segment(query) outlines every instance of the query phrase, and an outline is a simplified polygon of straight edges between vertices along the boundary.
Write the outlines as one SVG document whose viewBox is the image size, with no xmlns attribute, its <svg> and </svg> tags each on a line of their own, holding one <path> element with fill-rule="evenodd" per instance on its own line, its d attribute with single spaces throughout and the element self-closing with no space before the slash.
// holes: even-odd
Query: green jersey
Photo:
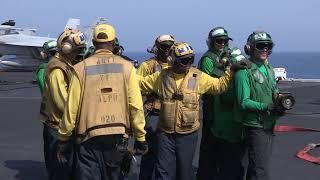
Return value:
<svg viewBox="0 0 320 180">
<path fill-rule="evenodd" d="M 268 104 L 273 102 L 273 96 L 278 90 L 276 83 L 273 69 L 271 65 L 267 63 L 263 63 L 257 64 L 254 60 L 250 60 L 253 62 L 250 69 L 239 70 L 235 75 L 235 91 L 237 98 L 238 103 L 237 112 L 238 121 L 243 123 L 244 125 L 254 127 L 269 129 L 273 128 L 276 122 L 277 116 L 271 114 L 268 110 Z"/>
<path fill-rule="evenodd" d="M 43 93 L 45 80 L 45 69 L 47 65 L 47 63 L 42 63 L 39 67 L 37 71 L 36 72 L 36 78 L 41 94 Z"/>
<path fill-rule="evenodd" d="M 226 92 L 220 95 L 215 96 L 206 94 L 203 97 L 203 106 L 208 106 L 202 108 L 206 111 L 203 111 L 205 117 L 209 119 L 210 131 L 214 136 L 225 140 L 232 143 L 240 142 L 242 139 L 242 124 L 235 120 L 235 116 L 234 112 L 236 104 L 235 97 L 235 93 L 233 86 Z M 204 72 L 214 77 L 221 77 L 224 73 L 225 69 L 218 66 L 221 54 L 213 51 L 207 51 L 203 56 L 200 61 L 199 65 L 199 69 Z M 242 57 L 241 52 L 234 54 L 230 53 L 228 58 L 231 63 L 235 63 L 236 61 L 240 60 L 238 56 L 241 55 Z"/>
</svg>

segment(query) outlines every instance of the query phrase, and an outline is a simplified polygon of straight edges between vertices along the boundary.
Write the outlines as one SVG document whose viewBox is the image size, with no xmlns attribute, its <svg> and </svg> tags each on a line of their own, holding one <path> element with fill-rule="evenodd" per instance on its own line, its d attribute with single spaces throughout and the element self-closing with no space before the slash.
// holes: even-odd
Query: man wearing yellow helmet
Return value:
<svg viewBox="0 0 320 180">
<path fill-rule="evenodd" d="M 170 179 L 185 180 L 194 179 L 194 174 L 192 168 L 192 163 L 198 136 L 198 130 L 200 126 L 199 115 L 199 96 L 208 92 L 214 94 L 219 94 L 227 90 L 230 85 L 234 71 L 245 66 L 244 62 L 238 63 L 233 65 L 230 70 L 226 70 L 225 74 L 218 79 L 211 77 L 195 68 L 191 67 L 195 55 L 192 47 L 185 43 L 175 43 L 170 50 L 168 59 L 168 63 L 172 66 L 167 69 L 164 69 L 151 75 L 145 77 L 140 80 L 140 86 L 143 92 L 152 92 L 157 94 L 160 98 L 161 104 L 157 136 L 158 147 L 157 154 L 157 158 L 155 174 L 157 180 L 166 180 Z"/>
<path fill-rule="evenodd" d="M 43 99 L 41 105 L 40 114 L 41 120 L 45 123 L 43 132 L 44 144 L 45 159 L 48 171 L 48 175 L 49 179 L 70 179 L 72 171 L 72 143 L 70 140 L 62 149 L 58 141 L 58 129 L 63 113 L 67 98 L 67 93 L 69 88 L 69 84 L 71 76 L 72 67 L 75 62 L 77 62 L 77 58 L 79 54 L 85 46 L 83 33 L 72 29 L 66 29 L 59 37 L 57 41 L 57 46 L 58 52 L 50 60 L 45 71 L 45 82 L 43 95 Z M 64 158 L 58 157 L 54 151 L 64 149 Z M 63 168 L 65 166 L 68 168 Z M 56 146 L 58 142 L 58 146 Z"/>
<path fill-rule="evenodd" d="M 95 47 L 95 51 L 93 55 L 74 66 L 74 73 L 71 78 L 70 89 L 68 99 L 63 117 L 60 123 L 59 136 L 60 142 L 66 142 L 74 134 L 77 140 L 76 147 L 76 167 L 75 172 L 77 180 L 94 180 L 109 179 L 114 180 L 121 179 L 124 169 L 121 169 L 122 162 L 131 164 L 131 160 L 124 162 L 127 153 L 128 137 L 133 132 L 136 141 L 134 146 L 137 154 L 144 154 L 148 149 L 145 140 L 145 132 L 144 127 L 145 123 L 142 100 L 139 86 L 135 69 L 130 62 L 119 56 L 113 54 L 115 43 L 116 34 L 113 26 L 106 24 L 99 24 L 94 28 L 93 37 L 93 43 Z"/>
<path fill-rule="evenodd" d="M 154 175 L 154 170 L 156 159 L 155 155 L 157 147 L 156 136 L 156 131 L 159 118 L 160 104 L 160 100 L 158 96 L 154 93 L 145 94 L 146 99 L 144 103 L 144 106 L 146 114 L 146 132 L 147 130 L 146 140 L 148 144 L 149 150 L 147 154 L 143 155 L 141 159 L 139 179 L 142 180 L 151 180 Z M 151 51 L 155 56 L 143 62 L 137 70 L 137 74 L 143 77 L 145 77 L 161 70 L 168 68 L 167 58 L 169 55 L 169 51 L 175 40 L 171 35 L 164 34 L 157 37 L 154 45 Z"/>
<path fill-rule="evenodd" d="M 139 64 L 137 60 L 134 60 L 127 56 L 123 54 L 124 50 L 124 48 L 120 43 L 117 37 L 115 40 L 115 45 L 114 49 L 113 54 L 120 56 L 129 61 L 132 62 L 135 68 L 138 68 Z M 94 54 L 95 48 L 94 46 L 90 46 L 89 48 L 88 46 L 88 50 L 87 48 L 84 55 L 84 59 L 89 57 L 90 56 Z"/>
</svg>

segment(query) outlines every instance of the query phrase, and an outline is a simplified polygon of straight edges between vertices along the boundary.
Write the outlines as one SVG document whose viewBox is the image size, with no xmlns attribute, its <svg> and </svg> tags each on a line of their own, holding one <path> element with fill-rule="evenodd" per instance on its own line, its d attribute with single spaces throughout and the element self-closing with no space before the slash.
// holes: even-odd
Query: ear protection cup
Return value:
<svg viewBox="0 0 320 180">
<path fill-rule="evenodd" d="M 158 52 L 158 48 L 155 44 L 152 49 L 153 49 L 154 54 L 157 54 Z"/>
<path fill-rule="evenodd" d="M 217 28 L 213 28 L 215 29 L 210 30 L 208 34 L 208 39 L 212 38 L 212 32 Z"/>
<path fill-rule="evenodd" d="M 211 30 L 210 30 L 208 34 L 207 40 L 206 41 L 208 48 L 212 48 L 212 41 L 211 43 L 212 39 L 212 33 L 215 29 L 215 28 Z"/>
<path fill-rule="evenodd" d="M 251 50 L 251 46 L 248 44 L 247 43 L 244 47 L 245 54 L 250 55 L 251 53 L 250 54 Z"/>
<path fill-rule="evenodd" d="M 251 42 L 253 37 L 255 33 L 254 31 L 253 33 L 252 33 L 248 36 L 246 45 L 244 47 L 245 54 L 250 56 L 252 53 L 253 48 Z"/>
</svg>

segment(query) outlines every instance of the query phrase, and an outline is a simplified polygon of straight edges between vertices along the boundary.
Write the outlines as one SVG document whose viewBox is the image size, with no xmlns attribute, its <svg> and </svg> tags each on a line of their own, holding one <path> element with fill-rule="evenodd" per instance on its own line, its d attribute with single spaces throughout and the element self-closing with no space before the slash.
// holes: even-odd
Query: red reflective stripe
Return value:
<svg viewBox="0 0 320 180">
<path fill-rule="evenodd" d="M 320 158 L 315 157 L 307 153 L 311 150 L 319 146 L 320 146 L 320 144 L 312 144 L 314 145 L 309 145 L 303 149 L 299 151 L 296 155 L 296 157 L 297 157 L 304 160 L 317 164 L 319 164 L 320 166 Z"/>
<path fill-rule="evenodd" d="M 307 131 L 320 132 L 320 129 L 307 128 L 294 126 L 278 125 L 279 126 L 275 126 L 274 129 L 275 132 L 286 132 L 301 131 Z"/>
</svg>

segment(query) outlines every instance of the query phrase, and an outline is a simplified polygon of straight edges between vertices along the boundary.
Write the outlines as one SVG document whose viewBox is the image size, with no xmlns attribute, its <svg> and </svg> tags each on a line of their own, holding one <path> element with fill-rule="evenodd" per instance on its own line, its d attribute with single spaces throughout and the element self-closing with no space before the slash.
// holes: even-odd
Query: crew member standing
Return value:
<svg viewBox="0 0 320 180">
<path fill-rule="evenodd" d="M 56 145 L 58 141 L 58 127 L 62 117 L 67 98 L 67 94 L 69 87 L 70 78 L 73 64 L 78 61 L 79 55 L 85 47 L 85 39 L 84 34 L 76 30 L 71 29 L 67 29 L 58 37 L 57 44 L 58 52 L 50 60 L 45 71 L 45 80 L 44 93 L 40 111 L 40 117 L 44 124 L 43 134 L 44 142 L 44 148 L 45 160 L 49 179 L 69 180 L 71 178 L 72 170 L 72 141 L 68 141 L 68 147 L 66 150 L 66 161 L 62 163 L 56 155 Z M 65 166 L 68 168 L 61 168 Z"/>
<path fill-rule="evenodd" d="M 233 83 L 229 90 L 219 95 L 215 95 L 205 94 L 202 99 L 203 101 L 203 126 L 200 156 L 199 160 L 198 175 L 197 173 L 198 180 L 208 180 L 212 179 L 223 180 L 242 180 L 244 175 L 244 169 L 242 162 L 244 152 L 243 139 L 243 131 L 242 124 L 236 120 L 234 110 L 237 105 L 236 98 L 234 91 L 234 87 Z M 213 77 L 221 77 L 225 71 L 228 63 L 232 64 L 245 59 L 239 48 L 230 47 L 229 42 L 231 39 L 228 35 L 227 31 L 222 27 L 218 27 L 211 30 L 209 33 L 207 42 L 208 46 L 208 51 L 204 54 L 199 63 L 199 69 L 204 72 Z"/>
<path fill-rule="evenodd" d="M 144 107 L 146 114 L 146 140 L 148 144 L 149 149 L 147 154 L 143 155 L 141 161 L 139 177 L 140 180 L 150 180 L 154 179 L 154 169 L 156 161 L 156 148 L 157 150 L 156 133 L 157 126 L 159 119 L 159 114 L 161 105 L 160 100 L 157 94 L 153 93 L 145 93 L 146 100 L 144 103 Z M 160 36 L 156 38 L 152 51 L 155 55 L 155 56 L 143 62 L 139 67 L 137 71 L 137 74 L 143 77 L 145 77 L 154 73 L 162 70 L 168 68 L 167 58 L 169 55 L 169 51 L 175 40 L 174 40 L 173 36 L 165 34 Z"/>
<path fill-rule="evenodd" d="M 247 180 L 270 180 L 269 167 L 269 162 L 272 150 L 273 132 L 276 120 L 279 116 L 275 112 L 278 108 L 274 105 L 273 100 L 274 97 L 278 91 L 275 79 L 275 75 L 273 69 L 268 60 L 268 58 L 272 51 L 274 44 L 269 34 L 262 31 L 256 31 L 249 35 L 245 49 L 246 54 L 250 55 L 249 59 L 252 63 L 251 67 L 237 72 L 235 76 L 235 91 L 238 103 L 238 116 L 239 122 L 242 122 L 244 129 L 244 136 L 245 146 L 248 153 L 249 162 L 246 177 Z"/>
<path fill-rule="evenodd" d="M 232 82 L 233 71 L 244 66 L 244 62 L 240 62 L 232 65 L 231 70 L 227 70 L 221 78 L 213 78 L 195 68 L 191 67 L 195 55 L 192 47 L 185 43 L 175 43 L 170 50 L 168 61 L 172 67 L 162 70 L 146 77 L 140 80 L 140 86 L 143 91 L 156 93 L 160 98 L 161 105 L 159 119 L 157 134 L 157 141 L 158 145 L 157 154 L 156 171 L 155 169 L 156 180 L 190 180 L 194 179 L 192 163 L 198 137 L 198 130 L 200 126 L 199 117 L 199 101 L 200 95 L 209 92 L 213 94 L 218 94 L 227 90 Z"/>
<path fill-rule="evenodd" d="M 148 149 L 145 140 L 145 132 L 144 127 L 145 123 L 142 100 L 136 72 L 131 63 L 119 56 L 113 54 L 115 43 L 114 41 L 116 37 L 115 30 L 111 25 L 105 24 L 100 24 L 95 27 L 93 34 L 93 43 L 95 47 L 95 51 L 93 55 L 78 64 L 74 67 L 75 71 L 71 79 L 68 101 L 63 118 L 60 124 L 59 135 L 59 144 L 64 145 L 74 132 L 77 140 L 76 147 L 76 152 L 77 156 L 76 160 L 77 166 L 75 172 L 77 180 L 102 180 L 100 179 L 112 180 L 123 179 L 120 166 L 127 148 L 127 138 L 132 129 L 135 139 L 135 149 L 138 154 L 144 154 Z M 57 153 L 63 156 L 63 150 Z"/>
<path fill-rule="evenodd" d="M 57 42 L 53 40 L 52 40 L 45 42 L 43 45 L 43 51 L 40 52 L 41 56 L 44 61 L 39 67 L 36 72 L 36 78 L 41 94 L 43 94 L 44 87 L 45 81 L 45 69 L 47 65 L 49 60 L 56 54 L 57 50 Z"/>
</svg>

